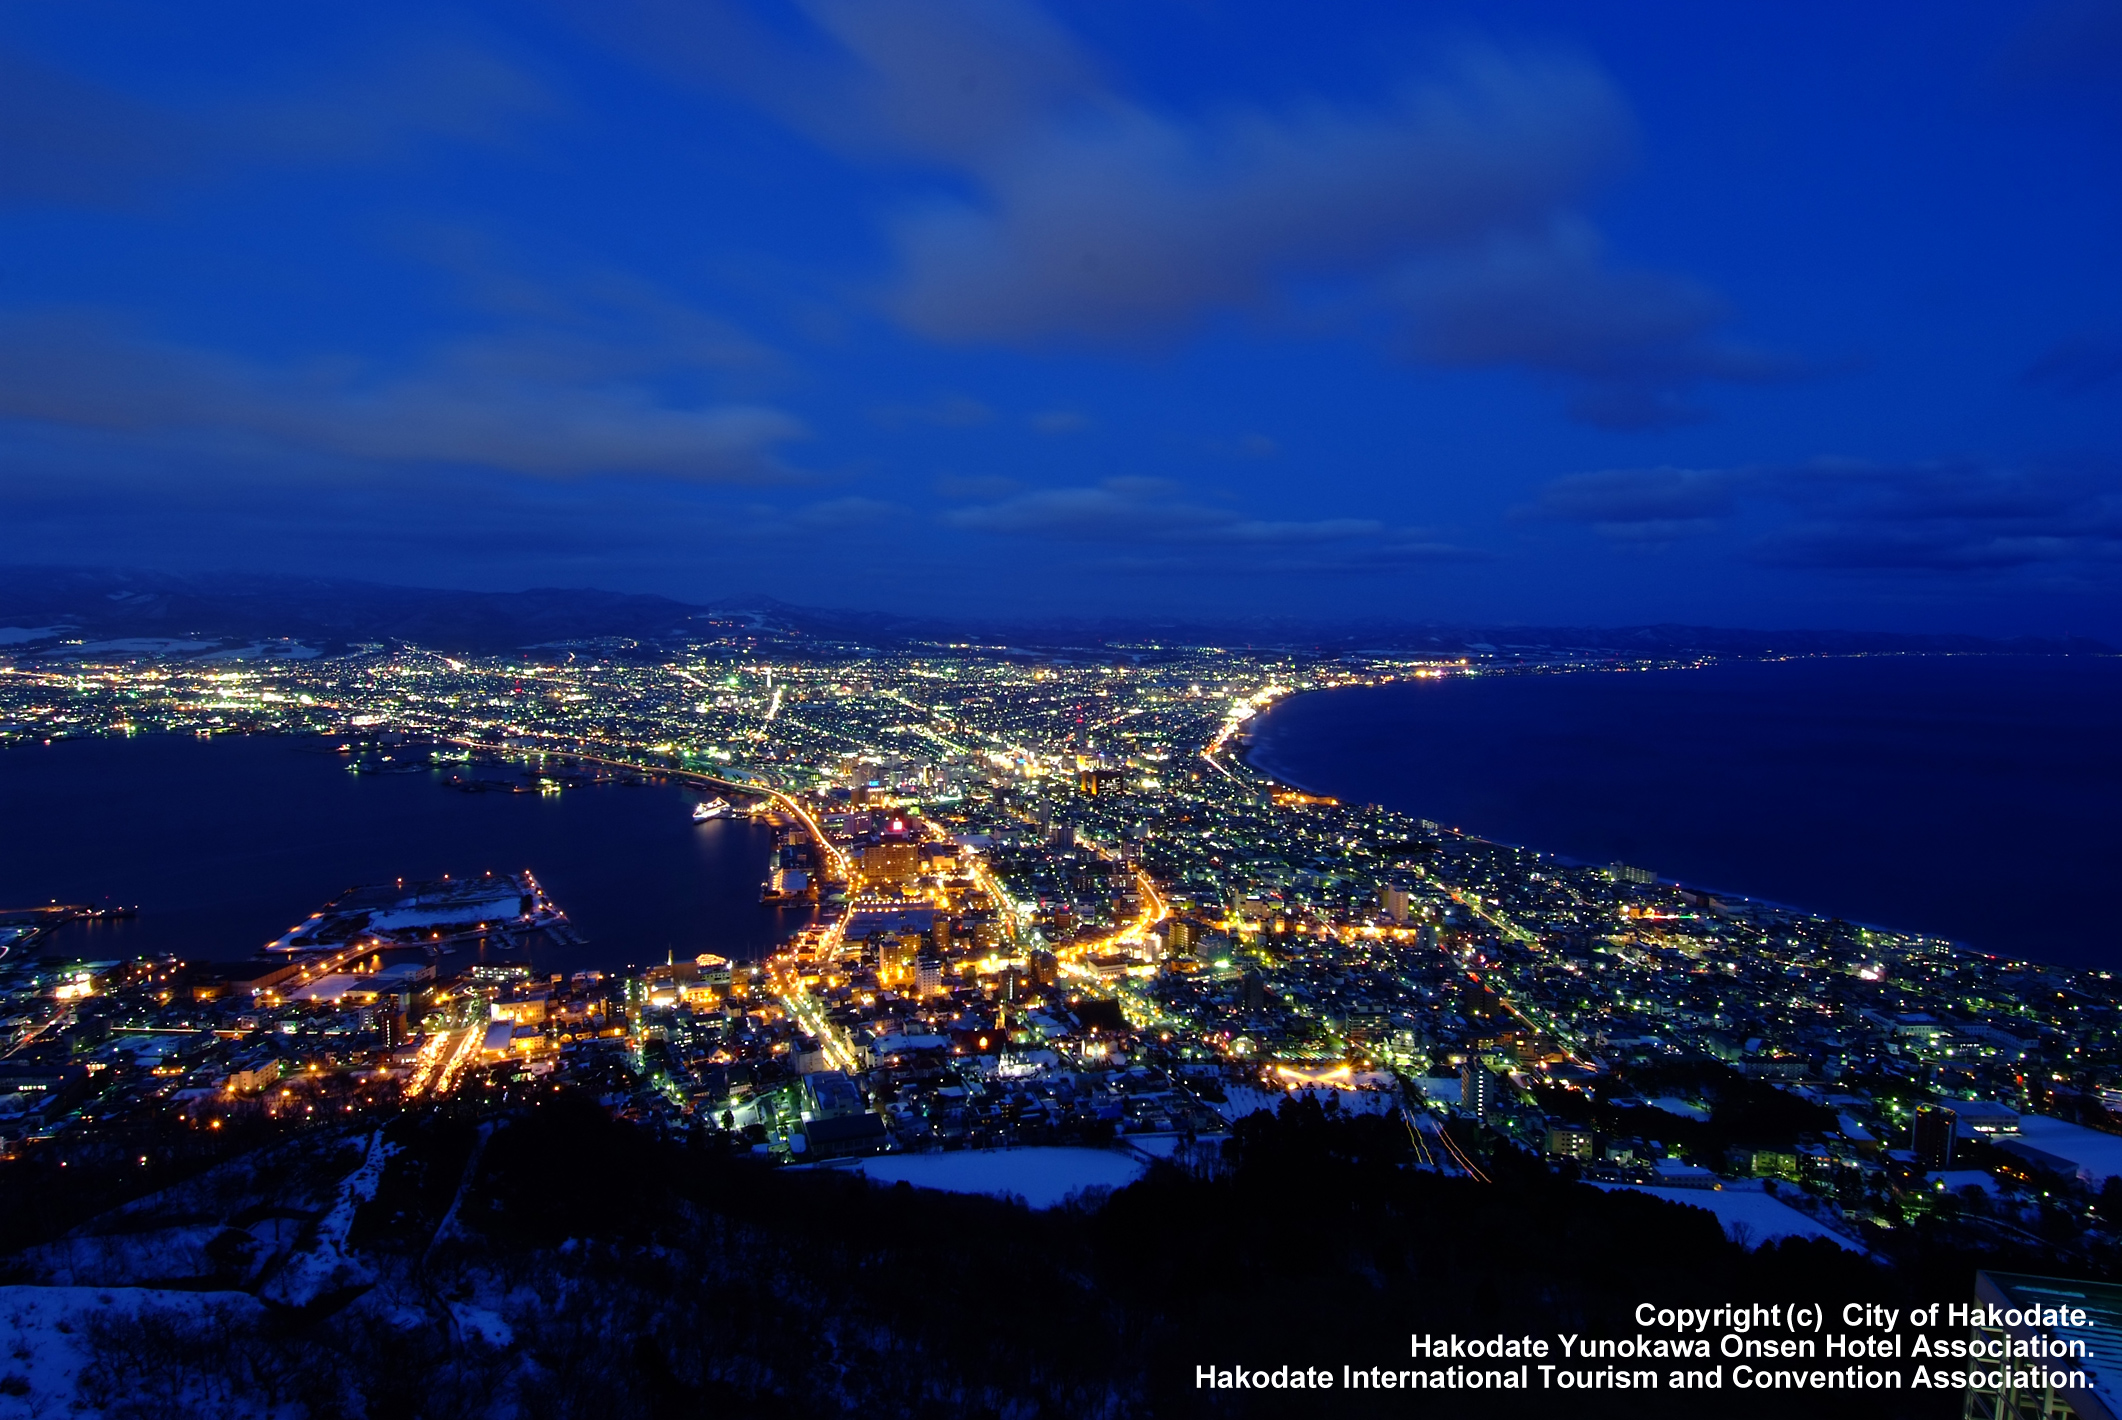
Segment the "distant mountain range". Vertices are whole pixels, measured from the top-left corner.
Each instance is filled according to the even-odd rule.
[[[1698,652],[1732,656],[1870,652],[2113,653],[2114,647],[2085,638],[2014,638],[1810,630],[1769,631],[1662,624],[1611,628],[1447,625],[1371,619],[1332,624],[1287,618],[1208,620],[1165,617],[962,619],[802,607],[759,594],[695,605],[662,596],[560,588],[483,592],[397,586],[338,579],[0,565],[0,653],[45,657],[77,653],[68,643],[131,643],[106,649],[181,654],[234,646],[295,644],[327,652],[365,643],[412,644],[443,651],[496,652],[564,642],[635,641],[657,647],[741,633],[768,641],[885,649],[926,641],[971,642],[1044,654],[1193,646],[1276,648],[1331,655],[1469,654],[1507,659],[1548,659],[1572,654],[1668,657]]]
[[[22,632],[53,633],[88,641],[153,639],[252,642],[285,638],[327,650],[367,642],[412,643],[441,650],[482,651],[512,649],[547,641],[617,637],[660,641],[687,636],[687,618],[702,610],[667,598],[583,589],[543,589],[503,594],[406,587],[345,580],[236,574],[180,574],[108,569],[0,566],[0,634],[22,644],[39,644],[47,637],[24,638]]]

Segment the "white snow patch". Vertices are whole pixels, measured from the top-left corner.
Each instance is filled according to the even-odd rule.
[[[460,1302],[451,1302],[450,1309],[462,1336],[495,1349],[505,1349],[513,1343],[513,1330],[501,1316],[491,1310]]]
[[[879,1058],[927,1050],[948,1048],[949,1042],[944,1036],[925,1035],[897,1035],[883,1038],[874,1044],[873,1051]]]
[[[1463,1102],[1463,1081],[1458,1077],[1420,1077],[1415,1082],[1416,1088],[1426,1103],[1456,1106]]]
[[[1847,1113],[1838,1113],[1837,1117],[1838,1127],[1845,1138],[1859,1144],[1875,1142],[1874,1137],[1859,1120]]]
[[[1225,1084],[1225,1102],[1210,1105],[1227,1121],[1235,1121],[1258,1111],[1277,1112],[1285,1100],[1313,1096],[1324,1107],[1331,1097],[1334,1102],[1334,1112],[1351,1114],[1390,1114],[1398,1108],[1399,1098],[1394,1092],[1378,1090],[1298,1089],[1286,1091],[1261,1089],[1253,1086]]]
[[[2122,1138],[2058,1119],[2034,1114],[2021,1116],[2019,1133],[2016,1137],[2002,1136],[2001,1143],[2021,1142],[2076,1165],[2081,1176],[2096,1188],[2108,1177],[2122,1175]]]
[[[241,1292],[202,1292],[148,1288],[0,1285],[0,1381],[18,1378],[27,1388],[20,1394],[0,1393],[0,1420],[55,1414],[93,1414],[76,1399],[77,1379],[90,1360],[88,1327],[97,1316],[127,1317],[137,1315],[143,1308],[186,1312],[204,1321],[252,1320],[264,1310],[255,1299]]]
[[[373,913],[367,923],[368,931],[377,932],[457,925],[461,923],[509,921],[520,916],[522,893],[512,882],[505,882],[492,891],[470,894],[439,904],[417,903],[386,908]]]
[[[1699,1122],[1707,1122],[1711,1117],[1711,1112],[1696,1103],[1676,1097],[1666,1096],[1651,1099],[1647,1102],[1651,1107],[1675,1116]]]
[[[212,639],[135,637],[114,639],[87,643],[78,648],[79,653],[159,654],[166,655],[187,652],[209,651],[223,644],[220,639]]]
[[[259,642],[201,657],[202,661],[247,661],[273,659],[296,660],[313,659],[322,654],[320,650],[287,640],[277,640],[268,642]]]
[[[358,1206],[373,1198],[388,1160],[396,1150],[378,1131],[370,1136],[363,1162],[341,1182],[333,1208],[318,1222],[313,1242],[306,1248],[292,1255],[261,1291],[274,1302],[301,1307],[328,1293],[374,1281],[374,1273],[346,1250],[346,1240]]]
[[[1275,1112],[1286,1095],[1280,1092],[1268,1092],[1249,1086],[1225,1085],[1226,1101],[1211,1105],[1226,1121],[1234,1121],[1258,1111]]]
[[[217,1269],[206,1248],[226,1230],[218,1224],[201,1224],[139,1232],[102,1235],[72,1234],[27,1250],[19,1256],[41,1282],[60,1287],[128,1286],[209,1276]]]
[[[1063,1202],[1069,1194],[1089,1187],[1121,1188],[1136,1180],[1148,1167],[1140,1157],[1114,1150],[1062,1146],[924,1154],[885,1155],[862,1159],[854,1167],[872,1180],[887,1184],[905,1181],[917,1187],[953,1192],[1022,1197],[1032,1208],[1048,1208]]]
[[[1708,1211],[1717,1217],[1728,1237],[1754,1247],[1786,1237],[1824,1238],[1854,1252],[1863,1250],[1853,1241],[1758,1189],[1671,1188],[1594,1182],[1593,1186],[1608,1191],[1626,1189]]]

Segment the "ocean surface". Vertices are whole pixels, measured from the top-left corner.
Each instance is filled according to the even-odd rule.
[[[1720,665],[1699,670],[1501,674],[1310,693],[1274,706],[1255,733],[1252,762],[1296,785],[1356,802],[1374,802],[1487,837],[1596,864],[1620,860],[1693,885],[1736,892],[1866,924],[1943,935],[1985,952],[2084,966],[2122,967],[2122,657],[1843,657]]]
[[[0,748],[0,909],[57,902],[139,906],[135,920],[71,924],[50,947],[94,959],[165,951],[196,960],[242,959],[354,884],[530,869],[590,944],[544,953],[534,964],[541,971],[607,970],[711,951],[737,959],[755,958],[810,918],[804,909],[762,907],[757,898],[772,842],[771,828],[745,820],[689,821],[700,793],[674,785],[597,785],[546,795],[461,792],[445,786],[446,771],[357,776],[323,743],[306,738],[143,736]]]

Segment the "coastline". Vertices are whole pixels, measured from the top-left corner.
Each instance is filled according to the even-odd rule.
[[[453,763],[412,772],[346,773],[339,737],[243,731],[198,740],[184,733],[87,734],[7,746],[21,757],[0,756],[10,807],[37,815],[48,827],[39,844],[12,856],[0,888],[0,907],[47,899],[140,906],[132,921],[69,928],[64,942],[96,956],[168,950],[191,960],[241,960],[355,883],[531,868],[590,941],[565,953],[563,966],[609,970],[691,948],[746,959],[764,956],[795,927],[798,913],[758,903],[759,864],[767,855],[765,836],[743,818],[696,826],[688,817],[698,788],[675,780],[637,787],[562,770],[555,777],[577,785],[557,792],[447,792]]]
[[[1686,888],[1722,900],[1811,917],[1823,916],[1810,908],[1728,888],[1688,882],[1660,875],[1654,880],[1661,885]],[[1598,869],[1608,866],[1527,843],[1519,843],[1454,826],[1440,830],[1467,840],[1520,851],[1547,858],[1569,867]],[[1243,741],[1234,757],[1268,782],[1308,795],[1326,795],[1323,789],[1301,783],[1279,770],[1253,759],[1254,746],[1249,738]],[[1915,932],[1881,923],[1839,918],[1864,929],[1909,936],[1931,938],[1934,934]],[[1373,686],[1337,686],[1302,692],[1288,697],[1289,701],[1341,691],[1377,689]],[[1949,942],[1952,948],[1995,960],[2003,959],[1949,938],[1935,938]]]
[[[1460,835],[1591,868],[1621,861],[1654,870],[1658,881],[1772,909],[1947,942],[1977,956],[2079,969],[2107,964],[2113,935],[2083,909],[2012,912],[2014,884],[2030,898],[2058,874],[2081,879],[2113,829],[2096,815],[2115,757],[2098,738],[2115,680],[2113,657],[1855,656],[1669,666],[1694,676],[1499,673],[1306,690],[1274,701],[1231,747],[1257,775],[1300,792],[1374,804],[1457,828]],[[1913,748],[1880,752],[1881,739],[1904,731]],[[1990,823],[2015,825],[2009,836],[1983,831]]]

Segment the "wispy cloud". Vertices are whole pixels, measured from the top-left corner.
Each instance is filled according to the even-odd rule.
[[[1019,345],[1132,345],[1182,336],[1218,312],[1274,319],[1290,309],[1297,283],[1334,285],[1345,333],[1397,322],[1399,351],[1422,364],[1520,368],[1567,385],[1571,413],[1593,423],[1631,429],[1701,417],[1690,393],[1705,382],[1783,378],[1796,368],[1721,336],[1730,314],[1712,291],[1683,278],[1610,266],[1578,208],[1631,158],[1634,122],[1618,89],[1600,67],[1575,53],[1464,45],[1383,102],[1360,108],[1317,101],[1180,113],[1139,100],[1051,14],[1026,0],[916,0],[891,6],[811,0],[807,35],[767,28],[736,4],[634,0],[600,8],[593,21],[653,63],[753,101],[839,151],[952,180],[900,210],[889,226],[899,261],[884,302],[906,328],[943,342]]]
[[[416,156],[436,140],[487,145],[514,143],[528,120],[558,112],[564,105],[544,80],[499,52],[488,40],[433,32],[404,36],[377,57],[329,72],[305,74],[298,84],[187,107],[139,98],[24,55],[0,49],[0,201],[98,207],[127,206],[173,183],[201,180],[244,168],[357,164]]]
[[[741,524],[747,539],[770,546],[821,539],[841,539],[853,534],[882,536],[910,517],[910,510],[901,504],[865,496],[848,495],[782,508],[762,504],[749,507]]]
[[[1740,486],[1754,476],[1750,470],[1697,470],[1663,467],[1600,471],[1566,476],[1546,484],[1532,504],[1513,510],[1513,520],[1581,523],[1616,542],[1664,544],[1682,536],[1711,530],[1735,509]]]
[[[963,393],[949,393],[922,404],[890,404],[875,406],[870,415],[878,423],[890,429],[914,425],[942,428],[969,428],[993,423],[997,412],[990,406]]]
[[[2028,367],[2023,376],[2028,383],[2048,386],[2073,394],[2089,393],[2122,381],[2122,341],[2081,335],[2058,343]]]
[[[962,475],[946,473],[938,476],[933,483],[935,494],[944,499],[954,501],[999,500],[1021,491],[1023,486],[1020,480],[1000,475]]]
[[[1404,349],[1411,358],[1447,367],[1516,367],[1561,380],[1570,390],[1570,412],[1585,422],[1619,430],[1688,423],[1705,416],[1691,394],[1704,381],[1759,383],[1792,378],[1806,372],[1799,362],[1738,342],[1722,334],[1730,315],[1724,300],[1689,278],[1610,266],[1597,233],[1577,217],[1560,216],[1543,228],[1500,233],[1477,249],[1456,251],[1409,265],[1391,284],[1408,317]]]
[[[222,149],[233,157],[304,164],[358,163],[414,156],[437,140],[485,146],[508,146],[521,142],[528,122],[560,114],[568,107],[546,78],[502,52],[493,36],[428,33],[401,39],[365,62],[350,64],[340,72],[311,77],[297,88],[253,96],[206,113],[200,121]]]
[[[1610,86],[1590,66],[1559,59],[1516,61],[1484,53],[1463,57],[1450,72],[1411,87],[1389,108],[1367,114],[1321,107],[1290,113],[1240,111],[1193,122],[1111,99],[1057,111],[1006,148],[970,160],[982,190],[977,201],[934,201],[900,219],[896,234],[905,267],[891,306],[911,327],[940,338],[1013,341],[1063,337],[1126,341],[1183,329],[1205,311],[1268,306],[1286,276],[1363,275],[1408,253],[1451,246],[1544,214],[1582,191],[1619,159],[1627,143],[1627,118]]]
[[[0,201],[107,206],[129,201],[150,180],[190,164],[197,157],[198,137],[188,125],[118,92],[0,48]]]
[[[96,312],[46,311],[0,316],[0,420],[157,440],[177,435],[250,441],[355,461],[464,464],[529,475],[645,474],[706,481],[772,481],[789,476],[774,451],[806,432],[794,416],[766,405],[671,399],[641,367],[643,352],[541,331],[506,332],[445,342],[412,368],[372,369],[357,361],[321,358],[290,370],[145,337]]]
[[[941,520],[960,530],[1058,543],[1091,544],[1113,549],[1151,545],[1246,554],[1248,566],[1263,570],[1357,570],[1395,564],[1479,560],[1485,554],[1445,542],[1422,529],[1394,527],[1369,517],[1298,520],[1263,519],[1189,498],[1178,484],[1163,479],[1115,478],[1095,484],[1038,489],[998,501],[947,510]]]
[[[1584,524],[1619,544],[1665,543],[1742,527],[1746,556],[1759,563],[1783,567],[1882,573],[1987,574],[2061,563],[2107,564],[2122,558],[2122,466],[2107,464],[2002,465],[1977,461],[1889,464],[1850,460],[1820,460],[1801,465],[1699,470],[1655,468],[1580,474],[1553,481],[1517,517]]]
[[[1777,565],[1834,569],[1953,573],[1997,571],[2075,561],[2103,562],[2122,556],[2122,470],[2116,467],[2008,466],[1971,462],[1895,466],[1853,463],[1821,463],[1780,473],[1769,487],[1797,516],[1760,539],[1753,548],[1756,558]]]
[[[2111,98],[2122,93],[2122,0],[2049,0],[2034,7],[1998,58],[2003,79],[2021,88],[2102,92]]]
[[[1256,432],[1249,432],[1232,439],[1218,439],[1207,441],[1205,446],[1209,452],[1225,457],[1251,461],[1273,460],[1281,456],[1282,450],[1280,442],[1268,435]]]
[[[70,449],[12,450],[0,489],[0,523],[9,529],[16,558],[103,565],[176,566],[360,577],[425,585],[585,585],[713,595],[752,580],[770,582],[788,544],[743,536],[753,525],[727,490],[667,479],[532,480],[464,466],[368,465],[359,479],[291,477],[285,454],[223,454],[213,478],[172,476],[167,449],[144,455],[91,438],[87,458]]]

